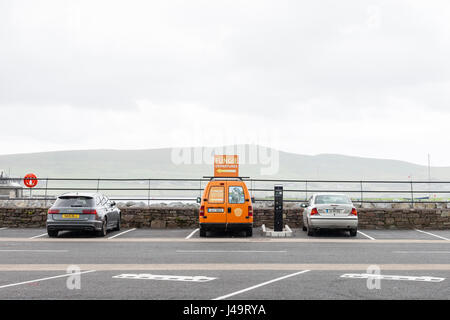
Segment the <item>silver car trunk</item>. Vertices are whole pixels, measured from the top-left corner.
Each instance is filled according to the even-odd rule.
[[[349,204],[318,204],[314,206],[317,208],[318,213],[322,216],[345,217],[350,215],[352,211],[353,205]]]

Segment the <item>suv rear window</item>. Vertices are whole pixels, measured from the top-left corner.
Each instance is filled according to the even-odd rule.
[[[224,203],[225,197],[225,188],[223,187],[213,186],[212,188],[211,186],[209,193],[209,197],[208,202],[211,203]]]
[[[85,197],[61,197],[56,200],[54,207],[94,207],[95,205],[94,200],[93,198]]]

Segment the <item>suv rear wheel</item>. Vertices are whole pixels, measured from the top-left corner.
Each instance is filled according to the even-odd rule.
[[[351,229],[350,232],[350,236],[353,237],[357,236],[357,229]]]
[[[116,226],[113,230],[116,231],[120,231],[121,227],[121,216],[119,216]]]
[[[59,233],[57,230],[47,230],[48,236],[53,238],[58,236],[58,232]]]
[[[105,237],[107,233],[107,222],[108,221],[104,220],[102,225],[102,229],[99,231],[97,231],[97,236],[101,237]]]

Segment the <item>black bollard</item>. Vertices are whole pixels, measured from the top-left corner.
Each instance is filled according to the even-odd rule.
[[[283,186],[281,185],[275,185],[274,190],[274,231],[283,231]]]

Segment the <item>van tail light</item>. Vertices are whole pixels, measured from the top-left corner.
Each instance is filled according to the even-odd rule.
[[[311,217],[313,215],[318,215],[319,214],[317,208],[313,208],[311,211],[311,215],[310,213]]]
[[[59,214],[60,212],[60,210],[50,209],[48,210],[48,214]]]
[[[199,212],[201,217],[202,215],[202,218],[205,214],[205,206],[201,206]]]
[[[357,216],[357,212],[356,208],[352,208],[351,214]]]
[[[97,212],[94,208],[94,210],[84,210],[82,211],[84,215],[85,214],[97,214]]]
[[[249,217],[253,217],[253,208],[254,207],[250,206],[248,208],[248,215]]]

